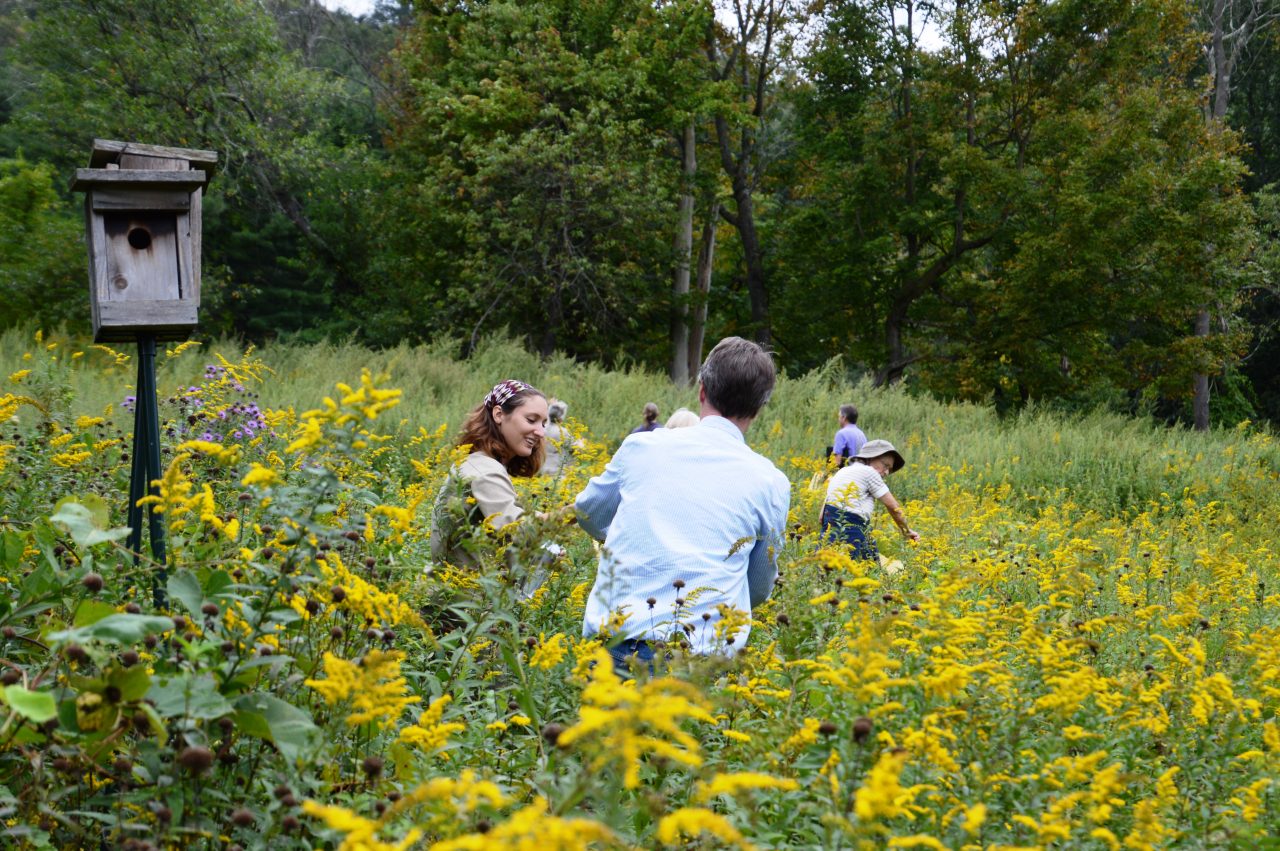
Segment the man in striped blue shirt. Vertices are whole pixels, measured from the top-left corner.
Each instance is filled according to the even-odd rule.
[[[592,479],[575,501],[581,527],[604,544],[594,585],[586,604],[583,635],[609,632],[610,640],[623,639],[610,650],[620,670],[632,655],[647,663],[653,656],[653,642],[680,638],[696,653],[732,653],[746,644],[750,618],[736,618],[717,634],[716,626],[727,608],[746,614],[769,597],[777,574],[775,558],[784,536],[790,497],[789,481],[771,462],[748,447],[744,435],[772,393],[777,374],[770,354],[753,342],[732,336],[721,341],[708,355],[699,373],[700,424],[692,428],[656,430],[627,437],[602,474]]]

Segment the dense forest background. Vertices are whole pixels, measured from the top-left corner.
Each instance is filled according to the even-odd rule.
[[[850,377],[907,383],[947,399],[992,400],[1000,411],[1035,404],[1109,408],[1204,426],[1280,416],[1280,0],[819,0],[431,0],[383,2],[361,19],[303,0],[0,0],[0,325],[88,325],[82,214],[68,183],[96,137],[215,150],[221,162],[205,202],[203,333],[256,340],[342,338],[378,345],[452,338],[464,355],[481,336],[507,332],[535,350],[618,366],[646,364],[687,382],[708,342],[732,332],[770,343],[785,368],[800,372],[839,357]]]

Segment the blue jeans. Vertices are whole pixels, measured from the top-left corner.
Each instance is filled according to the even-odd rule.
[[[852,558],[863,559],[878,562],[879,556],[877,548],[868,536],[868,520],[859,515],[828,503],[823,509],[821,520],[822,538],[831,542],[844,543],[850,547]]]
[[[634,658],[641,666],[646,665],[651,676],[655,673],[655,652],[652,646],[646,641],[642,639],[626,639],[608,649],[613,661],[615,673],[624,680],[633,678],[632,667],[631,663]]]

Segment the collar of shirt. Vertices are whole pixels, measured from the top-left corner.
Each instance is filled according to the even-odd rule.
[[[745,443],[745,437],[742,431],[733,423],[729,420],[721,416],[715,415],[711,415],[701,418],[699,425],[701,427],[709,427],[733,436],[740,442]]]

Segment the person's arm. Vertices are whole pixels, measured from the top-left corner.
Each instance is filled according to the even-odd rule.
[[[620,502],[620,490],[623,476],[622,471],[623,462],[629,449],[626,440],[601,474],[592,478],[584,489],[577,497],[574,504],[580,527],[596,540],[603,541]]]
[[[760,539],[754,544],[748,558],[747,574],[750,602],[753,608],[762,604],[770,597],[777,577],[776,559],[783,544],[790,503],[790,484],[783,478],[773,496],[773,503],[770,507],[765,529]]]
[[[469,480],[470,489],[482,517],[491,518],[491,524],[494,530],[499,530],[520,518],[525,510],[517,503],[517,495],[509,475],[503,467],[496,465],[488,465]]]
[[[920,537],[918,533],[911,529],[899,504],[890,492],[886,492],[878,499],[885,507],[903,535],[912,541],[918,541]]]

